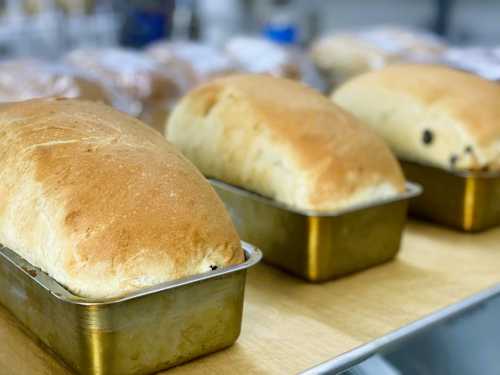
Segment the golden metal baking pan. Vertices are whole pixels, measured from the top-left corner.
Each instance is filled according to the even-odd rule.
[[[295,209],[243,189],[212,179],[211,183],[225,204],[242,239],[253,242],[262,250],[264,261],[307,280],[315,282],[328,280],[386,262],[398,253],[402,231],[406,220],[408,200],[421,192],[420,188],[417,184],[407,183],[405,192],[393,198],[333,212],[320,212]]]
[[[129,294],[123,297],[104,300],[92,300],[74,295],[46,274],[28,263],[12,251],[0,246],[0,302],[23,323],[26,328],[39,338],[42,343],[73,369],[82,374],[115,375],[144,374],[158,371],[229,346],[235,342],[240,332],[246,269],[256,264],[261,258],[261,251],[243,242],[246,262],[235,266],[166,283]]]
[[[474,232],[486,229],[500,224],[500,172],[454,172],[413,162],[401,161],[402,168],[407,178],[423,186],[424,193],[411,202],[409,210],[411,214],[437,223],[446,225],[466,231]]]

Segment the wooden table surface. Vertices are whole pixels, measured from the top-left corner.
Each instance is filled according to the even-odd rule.
[[[347,351],[455,302],[500,282],[500,228],[480,234],[464,234],[418,222],[411,222],[406,230],[400,255],[396,260],[385,265],[332,282],[316,285],[308,284],[265,265],[260,265],[249,272],[247,286],[243,328],[240,338],[233,347],[170,370],[168,375],[197,374],[285,374],[296,373]],[[68,374],[67,370],[20,330],[14,318],[0,307],[0,369],[10,374]]]

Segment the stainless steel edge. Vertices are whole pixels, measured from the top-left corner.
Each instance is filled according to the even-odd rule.
[[[350,207],[333,211],[302,210],[285,204],[249,191],[239,187],[211,178],[208,180],[214,185],[230,191],[236,192],[241,195],[246,196],[252,199],[260,201],[268,205],[287,210],[304,216],[328,217],[334,217],[343,215],[352,212],[389,203],[396,202],[412,198],[422,193],[422,187],[418,184],[411,182],[406,182],[405,187],[405,192],[388,198],[377,200],[372,202],[355,205]]]
[[[459,314],[465,310],[473,308],[500,294],[500,283],[493,287],[473,295],[457,303],[453,304],[390,333],[352,350],[306,370],[299,374],[304,375],[337,374],[350,368],[377,353],[413,335],[417,334],[421,331],[434,325],[451,318]]]
[[[80,305],[106,305],[113,304],[178,287],[226,275],[235,272],[244,270],[253,266],[261,260],[262,256],[261,251],[252,245],[242,241],[241,242],[245,255],[245,262],[218,270],[170,281],[136,291],[119,297],[107,299],[94,299],[77,296],[61,285],[47,274],[39,269],[35,267],[13,251],[5,247],[0,245],[0,256],[2,256],[23,272],[28,274],[35,282],[48,291],[57,298],[65,302]]]

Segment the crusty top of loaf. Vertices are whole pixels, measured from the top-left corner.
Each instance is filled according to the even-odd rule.
[[[385,138],[398,155],[419,161],[427,162],[448,168],[463,169],[478,169],[487,166],[500,166],[500,85],[465,72],[442,66],[409,64],[407,65],[395,65],[376,71],[364,74],[351,80],[334,92],[332,98],[337,103],[353,113]],[[427,142],[422,138],[427,131]]]
[[[219,198],[201,174],[159,134],[138,121],[104,105],[85,101],[56,99],[27,101],[3,107],[0,113],[0,242],[18,253],[34,265],[40,267],[61,283],[77,294],[94,298],[114,297],[143,287],[241,262],[243,257],[237,234]]]
[[[305,85],[289,80],[263,75],[236,75],[212,81],[188,94],[174,110],[167,128],[167,138],[175,144],[207,175],[248,189],[293,206],[305,209],[329,210],[365,201],[376,200],[404,189],[404,180],[397,162],[381,139],[323,96]]]

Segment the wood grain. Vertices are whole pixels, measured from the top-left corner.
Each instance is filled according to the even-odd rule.
[[[242,334],[237,343],[231,348],[172,369],[168,374],[285,374],[294,373],[331,358],[488,287],[500,282],[500,228],[480,234],[464,234],[418,222],[411,222],[406,230],[400,255],[397,260],[382,266],[335,281],[316,285],[308,284],[265,265],[260,265],[249,272]],[[67,374],[62,366],[21,331],[15,321],[4,309],[0,309],[0,368],[16,374]]]

